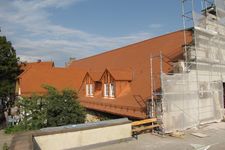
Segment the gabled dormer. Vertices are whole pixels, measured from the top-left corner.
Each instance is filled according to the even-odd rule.
[[[101,79],[100,79],[103,85],[102,96],[105,98],[114,98],[118,97],[121,93],[130,87],[130,83],[132,80],[133,76],[131,71],[126,70],[110,69],[106,69],[102,75]]]
[[[85,76],[83,81],[83,85],[82,86],[85,91],[83,95],[85,95],[87,97],[93,97],[100,94],[97,93],[100,93],[102,88],[102,83],[100,82],[100,78],[102,73],[100,72],[94,72],[88,71],[90,72],[87,72]]]
[[[104,98],[113,99],[123,95],[127,95],[125,94],[130,91],[130,84],[133,79],[133,75],[131,70],[123,69],[117,70],[119,69],[105,69],[105,71],[103,72],[97,72],[91,71],[87,72],[83,80],[83,81],[80,92],[83,96],[87,97]]]
[[[115,98],[116,94],[115,93],[116,88],[115,87],[115,80],[111,74],[108,70],[109,69],[106,69],[103,74],[100,80],[101,80],[101,81],[103,85],[103,90],[102,94],[104,98]]]

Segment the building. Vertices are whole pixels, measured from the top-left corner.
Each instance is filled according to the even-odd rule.
[[[151,77],[150,76],[150,59],[151,55],[158,55],[160,52],[167,57],[163,63],[165,72],[172,72],[172,65],[170,65],[171,61],[175,62],[182,59],[183,48],[184,44],[184,37],[183,30],[175,32],[171,33],[127,46],[90,57],[74,61],[71,63],[70,68],[81,69],[86,69],[87,71],[86,77],[82,87],[80,90],[80,98],[81,104],[88,108],[120,115],[125,116],[139,118],[146,118],[148,114],[147,109],[147,102],[151,96],[150,81]],[[188,41],[191,42],[192,38],[192,30],[186,31],[188,36]],[[154,62],[155,64],[154,69],[159,71],[159,66],[160,60],[158,59]],[[89,93],[86,91],[92,91]]]
[[[55,67],[53,62],[43,62],[37,61],[39,62],[27,63],[25,67],[23,65],[24,71],[17,77],[16,92],[17,94],[23,96],[30,96],[34,94],[42,95],[46,93],[47,92],[44,88],[45,85],[49,85],[54,87],[59,90],[66,89],[64,88],[69,88],[74,90],[78,90],[82,82],[83,74],[84,76],[84,71],[74,69],[62,68]]]
[[[19,75],[18,85],[21,95],[29,95],[32,93],[38,93],[40,94],[45,92],[41,85],[48,84],[55,86],[59,90],[68,87],[75,89],[79,92],[80,102],[86,108],[118,115],[141,119],[149,117],[156,117],[158,120],[164,132],[170,132],[178,130],[182,130],[202,124],[212,122],[219,121],[223,118],[224,112],[225,58],[225,5],[224,0],[215,0],[214,4],[207,2],[203,11],[196,13],[193,7],[193,16],[191,16],[194,24],[193,28],[181,30],[150,39],[100,54],[71,62],[69,66],[65,68],[38,69],[34,66],[20,76]],[[186,24],[187,13],[191,11],[183,10],[184,24]],[[182,1],[183,6],[189,1]]]
[[[183,30],[174,32],[130,45],[80,60],[73,61],[69,67],[63,68],[56,68],[52,62],[39,62],[28,64],[27,68],[18,78],[19,90],[19,94],[23,96],[28,96],[34,93],[38,94],[42,94],[46,92],[42,85],[46,84],[51,85],[60,90],[64,88],[71,88],[79,91],[80,100],[81,104],[87,108],[110,113],[118,115],[141,119],[146,118],[148,114],[147,109],[147,102],[151,96],[150,81],[150,56],[157,54],[161,51],[167,58],[163,64],[165,67],[165,72],[172,72],[172,66],[168,63],[179,61],[182,57],[184,42]],[[192,30],[187,31],[189,43],[192,39]],[[159,59],[154,62],[158,65],[160,63]],[[159,66],[155,66],[155,69],[159,71]]]

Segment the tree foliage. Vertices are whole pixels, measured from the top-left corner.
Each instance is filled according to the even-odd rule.
[[[20,111],[22,118],[22,122],[20,122],[20,125],[25,127],[24,128],[28,130],[37,129],[44,127],[45,127],[46,117],[46,101],[45,103],[41,96],[38,96],[34,95],[30,98],[26,97],[18,101],[17,105],[20,107]]]
[[[16,52],[14,48],[12,46],[11,42],[7,41],[7,40],[5,36],[0,36],[0,101],[1,99],[4,103],[5,104],[9,105],[11,104],[14,97],[16,81],[16,77],[18,76],[19,72],[18,60],[19,60],[16,56]],[[4,104],[4,108],[6,107]]]
[[[6,129],[6,133],[15,132],[22,130],[32,130],[39,129],[45,127],[50,127],[66,125],[71,124],[75,124],[84,123],[85,121],[86,113],[84,108],[79,104],[78,99],[77,93],[74,91],[69,89],[65,89],[61,92],[57,91],[54,87],[48,86],[44,87],[48,90],[47,94],[42,96],[38,96],[34,95],[29,98],[25,97],[22,99],[20,99],[17,103],[20,109],[20,113],[22,116],[22,121],[17,125]]]
[[[84,109],[79,103],[78,100],[77,102],[78,97],[77,93],[72,90],[66,89],[61,92],[58,92],[55,88],[47,86],[48,87],[44,87],[49,90],[48,91],[49,94],[45,96],[45,100],[47,101],[46,105],[47,111],[47,126],[58,126],[70,124],[84,123],[85,121],[85,117],[86,115]]]

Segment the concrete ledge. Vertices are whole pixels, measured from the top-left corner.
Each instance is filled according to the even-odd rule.
[[[29,132],[25,133],[17,134],[13,139],[11,144],[10,149],[14,150],[18,150],[22,149],[24,150],[39,149],[47,149],[51,148],[56,149],[79,149],[77,150],[89,149],[110,144],[127,141],[132,139],[131,136],[131,122],[126,118],[118,119],[106,121],[99,121],[101,122],[83,124],[63,126],[59,127],[44,128],[38,131]],[[66,147],[58,147],[55,145],[63,145]]]
[[[44,128],[40,129],[40,132],[36,132],[32,135],[35,136],[40,136],[52,134],[56,134],[70,132],[86,130],[100,128],[112,126],[120,125],[128,123],[131,123],[131,121],[126,118],[122,118],[120,119],[116,119],[112,120],[102,121],[91,123],[79,124],[75,125],[71,125],[56,127],[52,127]]]

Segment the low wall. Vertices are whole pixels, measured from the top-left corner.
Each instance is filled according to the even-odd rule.
[[[96,146],[100,144],[109,143],[118,141],[130,139],[132,135],[131,127],[131,123],[128,119],[124,118],[126,119],[117,119],[108,121],[104,121],[93,123],[84,124],[67,126],[62,127],[48,128],[42,129],[42,131],[38,133],[33,134],[34,146],[35,149],[40,149],[44,150],[53,149],[55,150],[60,149],[84,148],[85,147],[86,148]]]

